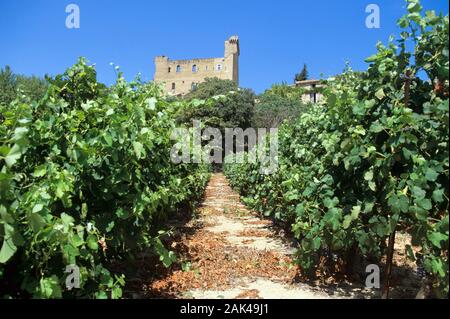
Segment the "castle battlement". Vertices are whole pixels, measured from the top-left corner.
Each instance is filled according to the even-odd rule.
[[[236,81],[238,83],[239,79],[238,68],[238,60],[240,52],[239,43],[239,38],[236,36],[231,36],[225,43],[224,57],[214,58],[200,58],[181,60],[172,60],[166,56],[159,56],[155,57],[155,70],[154,81],[158,83],[164,83],[165,90],[168,94],[177,95],[184,95],[188,93],[207,78],[212,78],[214,77]]]

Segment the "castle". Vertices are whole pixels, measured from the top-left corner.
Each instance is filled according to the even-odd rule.
[[[164,84],[165,92],[171,95],[181,96],[186,94],[195,89],[198,84],[205,81],[206,78],[211,78],[216,77],[222,79],[227,79],[239,82],[239,76],[238,61],[240,53],[239,42],[238,36],[231,36],[225,43],[225,50],[224,57],[218,58],[195,59],[187,60],[171,60],[165,56],[159,56],[155,58],[155,69],[154,82]]]

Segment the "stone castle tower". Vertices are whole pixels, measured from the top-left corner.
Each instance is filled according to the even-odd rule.
[[[165,88],[166,93],[173,95],[184,95],[188,93],[207,78],[211,78],[216,77],[222,79],[227,79],[239,82],[239,72],[238,63],[240,52],[238,36],[231,36],[225,43],[225,50],[224,57],[218,58],[195,59],[187,60],[171,60],[165,56],[159,56],[155,58],[155,67],[154,81],[157,83],[163,83]]]

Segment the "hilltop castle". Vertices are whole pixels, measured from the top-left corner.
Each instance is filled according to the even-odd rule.
[[[238,60],[240,55],[239,40],[238,36],[231,36],[225,43],[225,50],[224,57],[218,58],[195,59],[187,60],[171,60],[165,56],[159,56],[155,58],[155,67],[154,81],[157,83],[164,83],[166,93],[173,95],[184,95],[195,89],[198,84],[205,81],[205,79],[214,77],[236,81],[238,84],[239,78]]]

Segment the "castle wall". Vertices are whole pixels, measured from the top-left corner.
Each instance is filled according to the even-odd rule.
[[[229,40],[225,42],[225,57],[221,58],[194,59],[186,60],[172,60],[164,56],[155,57],[155,74],[154,78],[155,82],[164,84],[166,93],[174,95],[183,95],[189,93],[195,86],[209,78],[218,77],[216,78],[238,81],[238,63],[239,47],[237,37],[232,37],[233,41]]]

